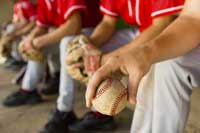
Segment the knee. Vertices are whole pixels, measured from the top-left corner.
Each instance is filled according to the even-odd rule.
[[[46,61],[42,62],[32,61],[28,61],[27,70],[35,72],[36,71],[44,71],[45,65],[46,65]]]
[[[157,88],[163,88],[160,90],[164,93],[166,91],[172,95],[180,96],[181,93],[182,94],[187,94],[183,96],[188,96],[191,92],[192,87],[191,84],[188,79],[189,78],[189,74],[185,70],[184,66],[175,60],[170,60],[168,61],[162,62],[156,65],[155,74],[155,81]],[[187,99],[190,97],[184,97]],[[172,93],[174,94],[171,94]],[[181,95],[182,96],[184,95]]]
[[[74,36],[66,36],[68,37],[64,37],[61,41],[60,46],[60,50],[61,52],[66,50],[67,44],[72,40]]]
[[[61,66],[65,64],[64,62],[65,62],[66,51],[68,43],[75,37],[73,36],[69,36],[67,37],[66,37],[61,40],[60,47],[60,58]]]
[[[166,61],[156,64],[156,66],[155,73],[157,77],[158,75],[160,80],[164,79],[165,80],[170,79],[175,76],[177,76],[176,72],[177,73],[178,72],[177,69],[179,66],[178,62],[177,64],[176,61],[172,60],[168,60],[170,61]]]
[[[29,62],[28,60],[28,67],[36,66],[40,66],[41,63],[39,62],[30,60]]]

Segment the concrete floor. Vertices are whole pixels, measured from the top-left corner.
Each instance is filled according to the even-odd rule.
[[[15,91],[17,87],[12,85],[11,84],[10,82],[13,77],[15,73],[13,72],[7,71],[1,68],[0,69],[0,133],[37,133],[39,129],[41,129],[44,125],[48,119],[49,115],[49,112],[51,112],[55,105],[56,97],[50,98],[45,98],[45,102],[38,105],[32,106],[24,106],[16,108],[6,108],[1,105],[2,100],[10,93],[13,91]],[[196,89],[193,94],[192,96],[191,109],[189,118],[185,132],[186,133],[200,133],[200,93],[199,89]],[[115,118],[118,125],[118,127],[114,132],[124,133],[129,132],[132,117],[132,113],[133,112],[128,109],[126,109]],[[8,3],[8,0],[0,0],[0,24],[5,21],[10,19],[12,15],[11,16],[12,12],[11,4]],[[85,107],[83,100],[84,98],[84,90],[77,90],[75,111],[80,118],[87,110]]]
[[[14,91],[16,91],[17,86],[11,85],[11,83],[10,82],[14,75],[14,72],[10,72],[0,68],[0,133],[37,133],[44,125],[48,119],[50,112],[54,109],[57,96],[51,97],[44,97],[44,102],[40,104],[32,106],[25,106],[14,108],[7,108],[3,107],[1,103],[4,98],[10,93]],[[121,133],[124,132],[124,133],[129,132],[132,116],[132,111],[129,109],[125,109],[120,115],[116,116],[117,128],[116,130],[111,132]],[[88,110],[85,106],[84,99],[84,89],[79,89],[76,94],[75,111],[78,116],[79,117],[83,116]]]
[[[2,100],[10,93],[16,90],[17,86],[12,85],[10,82],[13,77],[15,73],[16,72],[11,72],[4,69],[0,67],[0,133],[37,133],[44,125],[48,119],[50,113],[53,109],[55,107],[56,97],[57,96],[51,97],[44,97],[44,102],[40,104],[32,106],[23,106],[15,108],[6,108],[1,105]],[[200,92],[197,88],[192,95],[191,109],[189,118],[185,133],[200,133],[200,105],[199,101],[200,97]],[[115,118],[116,121],[118,126],[116,130],[112,131],[114,133],[127,133],[129,132],[132,116],[133,115],[131,110],[129,109],[125,109],[124,111],[117,116]],[[76,114],[80,117],[84,115],[84,114],[88,109],[85,108],[84,97],[84,89],[79,89],[77,92],[76,97],[75,110]]]

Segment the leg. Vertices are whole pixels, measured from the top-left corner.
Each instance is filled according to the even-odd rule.
[[[29,61],[28,64],[25,75],[22,82],[22,87],[18,91],[13,93],[6,98],[4,102],[4,105],[10,107],[23,105],[28,104],[34,104],[38,103],[42,101],[41,97],[38,93],[36,89],[36,86],[40,81],[42,77],[45,66],[45,63],[41,62]]]
[[[17,37],[12,43],[12,47],[11,56],[18,61],[23,61],[23,60],[19,52],[18,48],[19,44],[22,39],[22,37]]]
[[[75,82],[67,72],[65,68],[65,63],[66,49],[68,42],[75,36],[69,36],[71,37],[66,37],[63,39],[62,40],[60,46],[60,60],[61,64],[60,75],[60,83],[59,96],[57,102],[57,109],[61,111],[65,111],[66,112],[71,111],[73,110],[74,96],[75,87],[76,83]]]
[[[42,130],[41,133],[51,133],[64,132],[68,130],[68,126],[66,125],[73,123],[76,119],[76,117],[74,113],[73,114],[74,95],[76,87],[76,83],[75,82],[67,72],[65,68],[65,61],[66,47],[68,43],[74,36],[68,36],[70,37],[65,37],[65,38],[61,40],[60,49],[60,60],[61,64],[60,75],[59,97],[58,97],[56,110],[55,111],[53,114],[51,119],[50,119]]]
[[[62,39],[60,45],[60,62],[61,66],[60,73],[60,77],[59,96],[57,101],[57,105],[56,110],[53,115],[49,122],[44,126],[46,127],[42,129],[42,133],[49,133],[66,132],[68,129],[68,124],[72,124],[75,120],[76,122],[76,117],[73,111],[74,98],[74,94],[77,87],[78,87],[76,82],[71,77],[66,70],[65,67],[66,48],[69,41],[75,37],[73,36],[69,36]],[[92,29],[86,29],[82,32],[85,33],[86,31],[86,35],[89,35],[91,33]]]
[[[42,62],[33,61],[29,61],[28,64],[26,72],[24,78],[22,82],[22,89],[21,89],[15,93],[14,93],[7,97],[7,98],[4,103],[4,105],[11,106],[16,106],[31,103],[37,103],[41,101],[41,97],[40,96],[37,92],[36,87],[42,78],[45,69],[46,61],[46,60]],[[44,49],[44,51],[43,51],[45,56],[46,56],[47,58],[50,53],[52,54],[59,53],[58,45],[53,45]]]
[[[50,73],[51,76],[53,76],[60,71],[60,66],[59,53],[54,53],[56,54],[52,54],[48,55],[48,57],[47,61]]]
[[[74,124],[69,127],[70,131],[78,132],[87,131],[108,130],[113,130],[115,127],[115,123],[113,117],[101,114],[100,112],[95,111],[94,107],[93,109],[92,107],[92,111],[85,114],[85,115],[82,120]],[[107,42],[106,42],[102,48],[103,53],[104,52],[108,52],[113,51],[113,50],[118,48],[128,43],[129,42],[136,36],[137,32],[138,31],[132,30],[123,30],[116,32],[111,39]]]
[[[47,57],[47,64],[48,64],[46,68],[48,68],[48,72],[47,70],[48,75],[45,76],[48,76],[48,80],[45,83],[45,84],[44,88],[41,89],[41,93],[45,95],[52,95],[57,94],[59,90],[60,76],[60,64],[59,55],[59,51],[54,52],[56,53],[51,52],[51,54],[48,54]],[[57,44],[53,50],[52,49],[49,51],[55,51],[55,49],[59,49]]]
[[[43,74],[45,70],[45,68],[47,64],[47,60],[46,60],[42,62],[32,61],[28,61],[27,69],[22,83],[22,89],[27,90],[25,91],[30,91],[34,90],[42,78]],[[47,58],[50,54],[48,53],[57,54],[59,53],[58,46],[54,45],[54,46],[49,47],[45,49],[44,53],[46,56]]]
[[[57,101],[57,109],[61,111],[68,112],[73,110],[74,99],[74,95],[75,91],[78,86],[78,82],[77,82],[71,78],[71,77],[68,73],[65,68],[65,61],[66,53],[66,49],[68,42],[72,40],[75,36],[69,36],[64,38],[63,38],[60,44],[60,62],[61,66],[60,71],[60,78],[59,97]],[[91,28],[89,29],[83,29],[82,31],[85,35],[89,36],[92,33],[93,29]]]
[[[7,69],[14,70],[19,70],[26,64],[23,60],[18,50],[18,43],[20,42],[21,38],[19,37],[17,38],[9,43],[12,43],[10,44],[9,44],[11,49],[10,50],[10,55],[4,67]]]
[[[42,79],[43,73],[45,69],[45,63],[41,62],[32,61],[28,61],[27,69],[23,80],[22,83],[22,89],[26,90],[27,91],[32,91],[37,88],[36,87],[36,86],[40,81]]]
[[[187,119],[189,111],[190,97],[190,96],[192,92],[192,86],[189,80],[189,78],[191,78],[190,74],[186,73],[183,66],[182,66],[178,63],[174,61],[170,61],[162,63],[161,63],[156,66],[155,75],[156,73],[155,80],[155,89],[153,97],[154,104],[153,105],[153,117],[152,132],[154,133],[158,133],[163,131],[163,130],[167,133],[171,132],[178,133],[182,133],[184,129]]]
[[[155,75],[154,72],[155,67],[153,66],[149,72],[143,78],[139,86],[138,91],[137,98],[137,102],[136,107],[134,112],[134,116],[131,129],[131,133],[139,132],[140,133],[151,133],[152,119],[153,105],[152,107],[153,99],[153,90],[152,92],[151,88],[154,87],[154,80]]]
[[[180,61],[184,58],[179,58],[177,59],[171,60],[156,64],[155,71],[154,81],[154,85],[148,88],[141,88],[149,91],[139,90],[137,99],[138,101],[135,112],[133,120],[131,132],[137,132],[144,133],[148,132],[157,133],[182,133],[187,120],[189,109],[190,100],[190,96],[192,91],[192,87],[197,85],[195,81],[196,81],[197,77],[195,75],[199,74],[200,70],[194,66],[191,70],[191,64],[189,67],[189,59],[187,62],[188,64],[185,64],[185,61]]]

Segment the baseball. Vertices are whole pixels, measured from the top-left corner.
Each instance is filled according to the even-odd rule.
[[[128,92],[126,87],[122,84],[120,80],[113,78],[108,78],[100,84],[99,88],[97,90],[96,95],[92,103],[93,103],[93,107],[98,111],[103,114],[112,116],[117,114],[123,110],[126,106],[127,102],[127,94]]]

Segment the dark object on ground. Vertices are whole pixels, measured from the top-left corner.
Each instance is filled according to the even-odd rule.
[[[22,90],[19,90],[11,94],[4,100],[3,105],[9,107],[14,107],[22,105],[31,105],[36,104],[42,102],[42,98],[41,97],[37,91],[30,92],[26,92]]]
[[[52,116],[49,121],[45,126],[44,129],[41,130],[40,133],[67,133],[68,131],[68,124],[70,124],[76,121],[77,119],[74,113],[72,112],[61,112],[57,110],[55,110]]]
[[[115,129],[116,125],[114,121],[113,117],[104,115],[99,117],[96,116],[94,112],[90,112],[86,113],[82,120],[79,121],[74,124],[70,125],[69,127],[69,131],[75,133],[73,132],[77,133],[88,132],[107,131],[111,131]]]
[[[51,76],[46,82],[45,80],[46,83],[44,84],[46,84],[44,88],[41,89],[41,93],[44,95],[51,95],[58,94],[59,90],[60,75],[59,71],[58,73],[57,73],[53,76]]]

